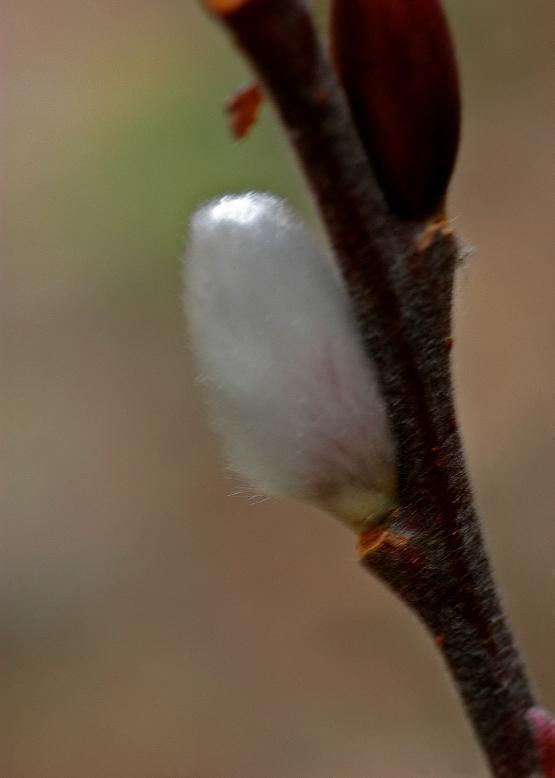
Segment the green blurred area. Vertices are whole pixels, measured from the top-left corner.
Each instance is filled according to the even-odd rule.
[[[251,76],[224,34],[193,0],[12,2],[4,1],[6,63],[3,74],[4,186],[2,346],[4,364],[2,472],[6,475],[1,611],[7,743],[0,750],[0,775],[12,778],[317,778],[486,776],[485,767],[440,665],[416,622],[392,598],[355,568],[351,538],[314,510],[291,504],[251,506],[230,492],[197,392],[180,309],[180,275],[188,218],[199,202],[223,192],[262,188],[284,196],[317,226],[316,215],[273,111],[267,104],[249,139],[237,144],[228,137],[223,110],[225,99]],[[480,250],[460,275],[455,366],[464,431],[474,483],[511,614],[546,705],[555,708],[554,647],[554,447],[553,176],[549,166],[554,130],[552,33],[555,17],[552,1],[448,0],[447,7],[457,42],[465,96],[465,132],[450,205],[459,232]],[[326,3],[316,6],[323,25]]]

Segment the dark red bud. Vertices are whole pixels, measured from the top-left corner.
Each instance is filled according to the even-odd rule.
[[[555,778],[555,720],[550,717],[546,712],[536,706],[528,711],[527,717],[532,729],[538,752],[542,773],[545,778]]]
[[[441,210],[456,158],[460,129],[460,101],[457,68],[449,29],[439,0],[333,0],[331,31],[333,53],[340,80],[346,92],[353,117],[380,186],[391,209],[403,219],[424,219]]]

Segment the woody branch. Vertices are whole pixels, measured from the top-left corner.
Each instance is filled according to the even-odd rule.
[[[457,427],[450,367],[452,339],[451,307],[454,275],[463,250],[444,221],[400,219],[389,209],[370,165],[343,94],[325,54],[306,6],[301,0],[205,0],[211,11],[223,22],[253,66],[264,87],[273,100],[314,195],[352,301],[366,349],[377,368],[381,389],[386,402],[397,451],[399,506],[382,525],[358,539],[362,564],[395,591],[419,616],[430,631],[447,664],[495,776],[499,778],[523,778],[539,773],[538,752],[527,716],[536,703],[497,593],[473,502]]]

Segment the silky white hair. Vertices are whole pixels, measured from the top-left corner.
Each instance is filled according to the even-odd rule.
[[[192,218],[189,247],[186,260],[184,302],[189,319],[192,341],[217,430],[221,434],[230,466],[264,495],[306,498],[327,508],[358,531],[383,517],[395,504],[394,448],[372,365],[362,347],[345,288],[328,251],[312,236],[281,199],[269,194],[251,192],[239,195],[226,195],[201,207]]]

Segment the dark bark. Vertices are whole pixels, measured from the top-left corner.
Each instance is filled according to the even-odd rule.
[[[447,664],[495,776],[499,778],[526,778],[539,773],[538,755],[526,713],[536,704],[494,583],[469,484],[456,419],[450,363],[452,341],[451,310],[454,273],[462,250],[444,221],[435,226],[398,220],[387,208],[305,4],[299,0],[243,0],[226,12],[213,0],[211,6],[249,59],[275,104],[319,206],[327,232],[350,293],[364,343],[378,373],[396,445],[400,506],[383,526],[361,538],[362,564],[395,591],[418,615],[430,631]]]

